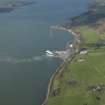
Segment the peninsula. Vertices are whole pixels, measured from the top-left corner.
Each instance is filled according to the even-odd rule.
[[[75,17],[71,18],[69,23],[64,24],[62,27],[64,27],[70,32],[76,33],[75,34],[74,39],[79,39],[80,41],[81,42],[76,41],[75,48],[77,50],[71,58],[71,59],[68,58],[64,63],[52,77],[49,85],[47,97],[43,105],[105,105],[105,1],[103,0],[95,0],[95,2],[90,6],[88,11]]]
[[[33,1],[22,1],[18,0],[20,1],[12,1],[7,3],[1,4],[0,5],[0,13],[6,13],[11,12],[16,9],[21,7],[33,4],[37,3]]]

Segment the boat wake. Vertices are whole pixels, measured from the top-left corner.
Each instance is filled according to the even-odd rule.
[[[33,56],[28,58],[26,57],[27,58],[22,57],[18,57],[8,56],[0,56],[0,63],[9,63],[13,64],[24,63],[29,63],[42,61],[46,59],[47,60],[49,60],[53,58],[54,57],[54,53],[49,50],[47,50],[44,52],[46,53],[40,56]]]
[[[29,63],[41,61],[45,59],[46,58],[48,58],[44,55],[42,56],[34,56],[29,58],[25,58],[11,57],[7,56],[3,57],[0,57],[0,63],[9,63],[13,64],[24,63]]]

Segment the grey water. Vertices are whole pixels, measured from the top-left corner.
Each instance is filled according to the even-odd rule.
[[[59,65],[63,62],[57,59],[53,59],[46,57],[45,52],[47,50],[60,50],[64,49],[65,46],[68,41],[72,41],[73,39],[70,35],[69,33],[61,31],[54,31],[52,36],[49,35],[49,27],[53,25],[60,24],[64,23],[68,21],[70,17],[75,16],[87,10],[89,0],[32,0],[37,2],[35,4],[18,8],[11,12],[7,13],[0,13],[0,105],[41,105],[45,97],[49,80],[51,76]],[[11,0],[0,0],[0,3],[4,2],[4,3],[9,1]],[[10,1],[14,1],[16,0],[12,0]]]

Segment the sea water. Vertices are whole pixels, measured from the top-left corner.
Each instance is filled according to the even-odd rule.
[[[53,33],[51,36],[49,30],[50,30],[50,26],[53,26],[58,24],[62,24],[68,21],[70,17],[75,16],[87,10],[88,0],[35,0],[37,4],[34,4],[15,9],[14,11],[7,13],[0,13],[0,105],[41,105],[45,97],[47,91],[47,87],[49,80],[51,76],[59,65],[63,62],[59,60],[46,57],[45,52],[47,50],[63,50],[67,42],[73,40],[72,36],[68,33],[63,31],[53,31]],[[5,3],[9,1],[16,1],[14,0],[0,0],[0,3]]]

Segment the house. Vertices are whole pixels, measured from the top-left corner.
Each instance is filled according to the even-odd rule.
[[[88,52],[86,48],[82,48],[81,50],[80,48],[80,54],[87,54]]]

